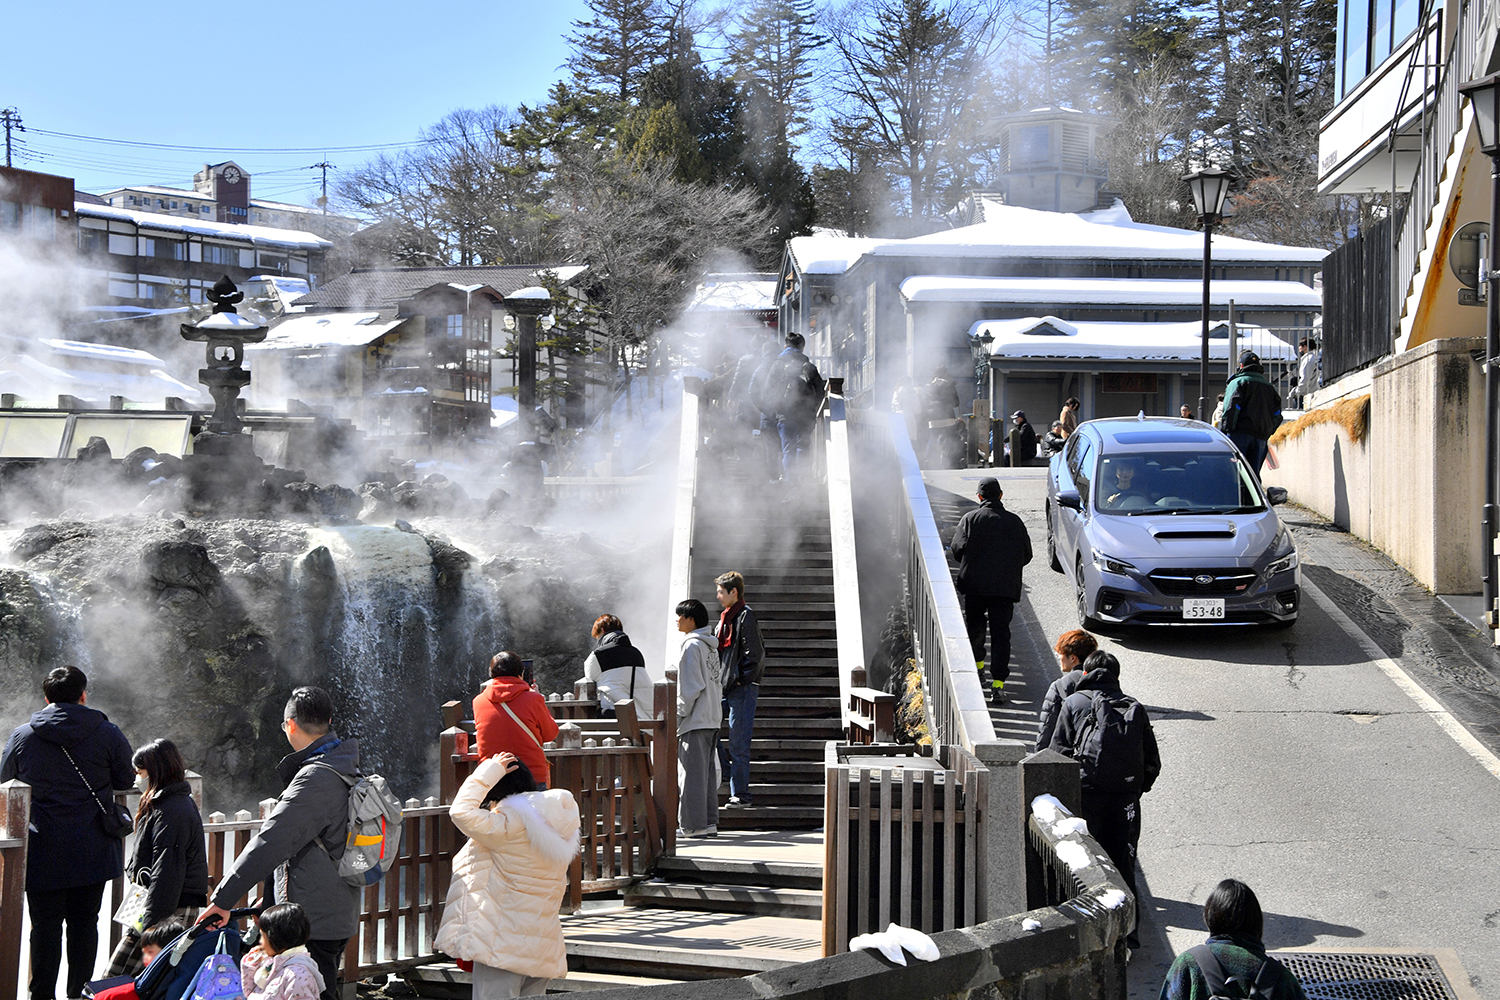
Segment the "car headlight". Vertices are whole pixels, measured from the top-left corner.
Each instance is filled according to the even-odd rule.
[[[1299,564],[1299,559],[1297,551],[1293,551],[1271,562],[1267,567],[1266,572],[1267,576],[1273,576],[1297,568]]]
[[[1124,576],[1128,570],[1132,570],[1136,568],[1133,564],[1103,554],[1095,550],[1092,557],[1094,565],[1101,571]]]

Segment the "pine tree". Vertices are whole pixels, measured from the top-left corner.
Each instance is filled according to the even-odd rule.
[[[745,88],[749,107],[747,131],[768,160],[793,154],[793,142],[809,130],[812,116],[810,85],[813,79],[815,54],[829,40],[816,31],[816,15],[812,0],[753,0],[741,13],[738,27],[728,37],[727,61]]]
[[[667,41],[663,31],[663,18],[653,0],[585,0],[594,17],[573,23],[574,32],[567,37],[576,52],[567,64],[580,84],[625,105],[631,102],[642,79],[650,67],[663,56]]]

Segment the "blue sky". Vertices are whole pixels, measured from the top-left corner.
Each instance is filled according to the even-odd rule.
[[[192,174],[205,162],[233,159],[252,173],[254,196],[303,203],[316,196],[319,171],[305,169],[324,158],[340,167],[354,167],[373,153],[336,151],[336,147],[405,142],[453,109],[497,104],[510,106],[541,101],[569,54],[564,35],[589,12],[582,0],[399,3],[389,0],[332,3],[268,0],[247,4],[190,4],[174,0],[139,0],[123,3],[18,0],[6,10],[6,53],[0,61],[0,107],[17,107],[28,130],[18,167],[73,176],[81,190],[100,191],[134,182],[190,187]],[[303,148],[318,152],[277,153],[178,151],[73,140],[39,134],[37,130],[147,143],[240,149]]]

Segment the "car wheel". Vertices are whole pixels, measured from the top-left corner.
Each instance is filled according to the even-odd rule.
[[[1089,604],[1081,553],[1075,562],[1075,599],[1080,626],[1083,630],[1091,632],[1099,632],[1103,623],[1089,614]]]
[[[1052,518],[1052,508],[1049,502],[1046,521],[1047,525],[1047,534],[1046,538],[1047,552],[1051,569],[1058,573],[1063,573],[1064,569],[1057,555]]]

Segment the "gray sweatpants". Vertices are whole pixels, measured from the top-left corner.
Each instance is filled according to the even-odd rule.
[[[718,794],[715,767],[717,730],[701,729],[679,735],[679,757],[684,773],[680,797],[679,824],[684,831],[697,832],[717,826]]]
[[[476,962],[472,974],[472,1000],[503,1000],[514,997],[544,995],[549,979],[523,976],[518,973],[495,968]]]

